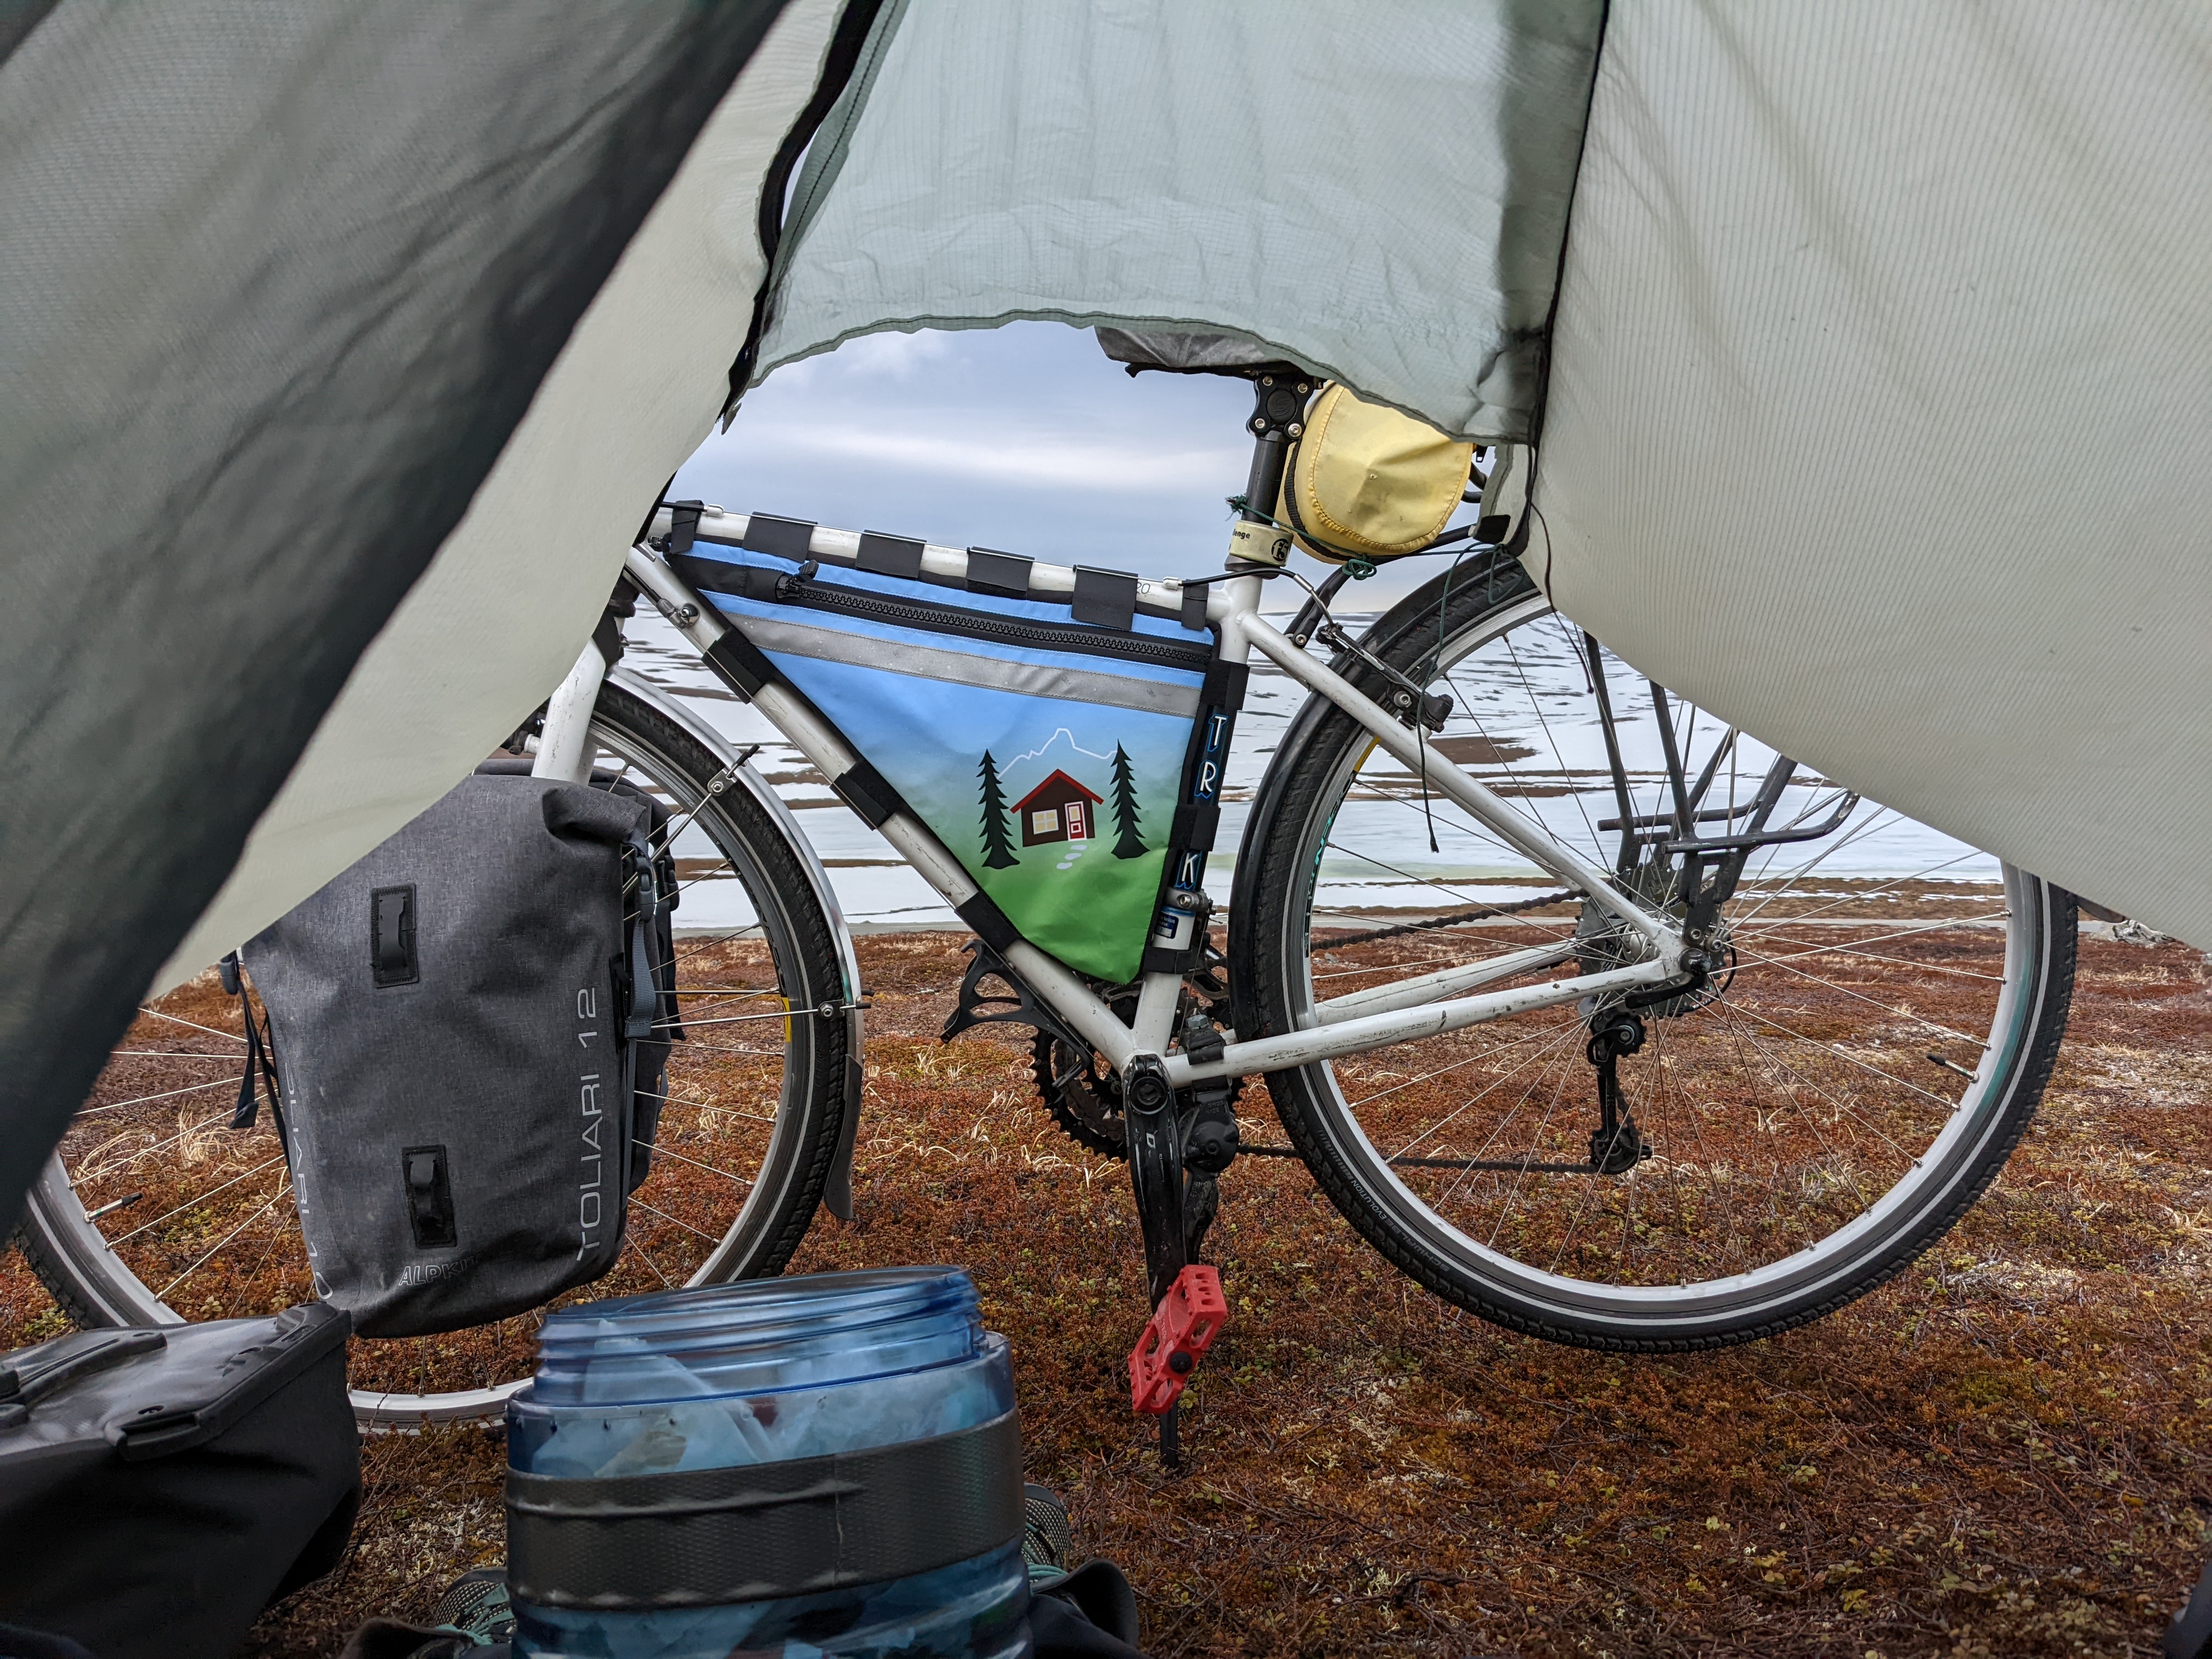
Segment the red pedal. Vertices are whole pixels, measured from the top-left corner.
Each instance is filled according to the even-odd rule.
[[[1210,1266],[1187,1265],[1153,1313],[1128,1361],[1133,1411],[1141,1414],[1163,1415],[1176,1404],[1191,1372],[1224,1324],[1228,1311],[1218,1271]]]

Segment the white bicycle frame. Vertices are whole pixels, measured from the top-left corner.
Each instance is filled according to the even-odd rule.
[[[1577,855],[1461,769],[1419,743],[1411,728],[1264,620],[1258,610],[1261,578],[1237,575],[1207,585],[1206,618],[1218,628],[1218,657],[1244,665],[1255,653],[1357,720],[1379,745],[1537,866],[1614,917],[1644,947],[1643,960],[1613,969],[1484,993],[1479,988],[1554,967],[1577,955],[1573,939],[1513,951],[1319,1002],[1306,1029],[1248,1041],[1231,1037],[1218,1058],[1200,1062],[1172,1047],[1182,975],[1160,971],[1143,975],[1133,1024],[1124,1024],[1084,979],[1024,939],[1000,953],[1035,994],[1120,1073],[1139,1055],[1160,1056],[1172,1086],[1277,1070],[1426,1037],[1591,996],[1652,986],[1679,976],[1686,945],[1673,922],[1618,891],[1601,870]],[[590,762],[586,730],[605,666],[596,646],[588,646],[549,704],[535,771],[580,781]],[[625,567],[632,581],[702,655],[728,631],[712,607],[657,555],[642,544],[629,550]],[[860,758],[840,733],[789,689],[771,682],[752,694],[754,705],[824,777],[842,776]],[[957,908],[981,889],[927,824],[899,811],[877,828],[945,902]],[[859,551],[857,533],[816,527],[809,551],[823,560],[849,567]],[[924,574],[961,583],[966,578],[966,551],[930,544],[923,552]],[[1038,562],[1029,571],[1031,594],[1073,593],[1075,570]],[[1182,603],[1182,583],[1148,580],[1139,584],[1139,603],[1175,611]],[[747,518],[708,508],[699,530],[734,544],[743,535]],[[653,533],[668,527],[665,508]]]

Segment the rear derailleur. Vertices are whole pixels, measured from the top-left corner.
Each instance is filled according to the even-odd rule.
[[[1617,1175],[1627,1172],[1652,1154],[1624,1099],[1618,1080],[1618,1059],[1640,1050],[1645,1039],[1644,1022],[1634,1012],[1618,1007],[1601,1012],[1592,1022],[1592,1033],[1586,1046],[1586,1057],[1596,1071],[1601,1124],[1589,1136],[1589,1168],[1595,1174]]]

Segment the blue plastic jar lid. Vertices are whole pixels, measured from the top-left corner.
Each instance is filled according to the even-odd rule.
[[[964,1270],[944,1267],[918,1267],[740,1282],[583,1304],[551,1313],[539,1333],[539,1364],[530,1396],[539,1406],[665,1400],[669,1359],[716,1391],[747,1395],[855,1382],[957,1363],[977,1354],[983,1340],[976,1291]],[[634,1370],[635,1389],[623,1386]]]

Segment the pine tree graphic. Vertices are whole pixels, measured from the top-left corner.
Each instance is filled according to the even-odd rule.
[[[1112,852],[1116,858],[1127,859],[1142,855],[1147,849],[1139,833],[1139,811],[1136,800],[1132,768],[1123,748],[1117,743],[1113,764],[1110,806],[1118,836]]]
[[[1013,867],[1019,861],[1010,838],[1006,808],[995,762],[988,750],[982,757],[980,770],[981,781],[981,825],[987,868]]]

